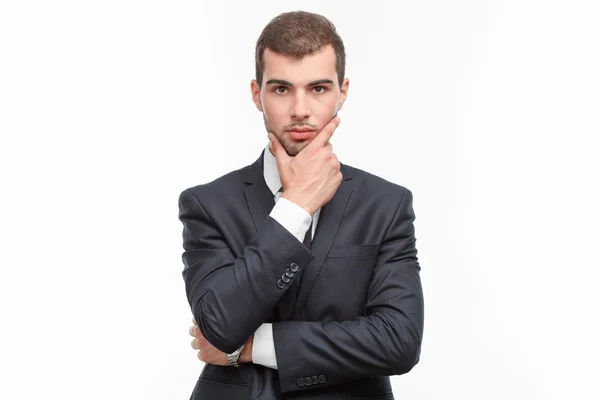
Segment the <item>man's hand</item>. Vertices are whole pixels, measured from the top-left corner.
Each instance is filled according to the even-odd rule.
[[[192,348],[198,350],[197,357],[202,361],[209,364],[224,366],[231,366],[227,360],[225,353],[217,349],[213,346],[205,339],[196,323],[195,319],[193,319],[193,326],[190,327],[189,332],[194,338],[191,343]],[[252,337],[246,342],[238,363],[248,363],[252,361],[252,351],[253,337]]]
[[[277,165],[283,189],[283,197],[299,205],[312,215],[321,207],[330,201],[340,185],[343,176],[340,171],[340,164],[337,157],[332,151],[332,145],[328,142],[335,130],[339,126],[340,118],[335,117],[321,130],[311,142],[294,157],[290,157],[274,134],[269,131],[269,137],[272,149],[277,161]]]

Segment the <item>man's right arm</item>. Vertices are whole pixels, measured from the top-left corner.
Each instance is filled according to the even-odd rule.
[[[280,279],[286,272],[298,268],[294,273],[295,276],[315,257],[297,237],[272,217],[268,216],[254,237],[244,249],[243,254],[235,258],[221,232],[207,213],[193,193],[186,189],[179,197],[179,218],[183,225],[183,246],[185,251],[182,256],[184,265],[183,276],[185,283],[187,298],[193,314],[204,337],[216,348],[226,353],[230,353],[245,343],[268,317],[281,297],[288,290],[293,278],[287,284]]]

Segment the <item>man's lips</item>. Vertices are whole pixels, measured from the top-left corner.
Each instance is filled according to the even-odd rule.
[[[304,140],[309,138],[315,130],[308,128],[295,128],[288,130],[288,131],[290,135],[293,140]]]
[[[289,131],[298,132],[310,132],[314,131],[314,129],[308,128],[291,128],[293,129],[289,129]]]

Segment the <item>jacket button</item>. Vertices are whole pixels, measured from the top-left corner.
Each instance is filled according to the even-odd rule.
[[[305,377],[304,380],[306,385],[309,386],[312,384],[312,381],[310,377]]]
[[[277,283],[278,288],[283,289],[286,285],[280,278]]]
[[[303,378],[299,378],[297,381],[297,385],[300,387],[304,386],[305,384],[305,382]]]
[[[291,263],[290,266],[290,270],[295,273],[296,272],[299,270],[299,266],[295,263]]]
[[[326,381],[326,377],[324,375],[320,375],[318,378],[318,382],[323,383],[327,382]]]
[[[290,268],[286,269],[285,274],[287,276],[290,278],[294,276],[294,275],[295,274],[288,269]]]
[[[290,282],[290,278],[288,277],[284,274],[281,276],[281,280],[286,283]]]
[[[317,376],[312,376],[311,378],[312,384],[316,384],[318,383],[318,379]]]

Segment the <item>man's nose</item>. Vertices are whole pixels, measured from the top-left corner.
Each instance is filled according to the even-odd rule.
[[[301,93],[295,96],[291,111],[293,119],[300,120],[307,119],[310,115],[310,110],[308,102],[308,95]]]

